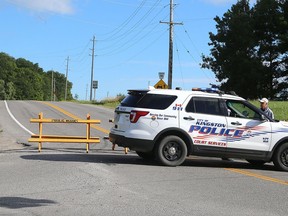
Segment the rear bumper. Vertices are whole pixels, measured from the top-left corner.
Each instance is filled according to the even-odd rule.
[[[109,139],[112,143],[122,147],[127,147],[132,150],[142,152],[150,152],[152,151],[154,147],[154,143],[153,140],[146,140],[142,139],[128,138],[124,136],[111,133],[109,133]]]

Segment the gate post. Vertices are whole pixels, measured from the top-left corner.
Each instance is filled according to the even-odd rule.
[[[87,122],[86,129],[86,139],[89,140],[91,135],[90,132],[90,123]],[[86,145],[86,153],[88,153],[89,149],[89,142],[87,142]],[[90,120],[90,114],[87,114],[87,118],[85,119]]]
[[[43,127],[42,122],[41,120],[39,123],[39,138],[41,141],[42,137],[42,131]],[[42,142],[39,142],[38,145],[38,152],[41,152],[42,146]],[[38,116],[39,119],[43,119],[43,114],[41,111]]]

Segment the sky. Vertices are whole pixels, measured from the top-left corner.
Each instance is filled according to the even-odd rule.
[[[68,80],[73,83],[72,92],[73,96],[77,95],[79,100],[89,100],[92,68],[92,59],[93,37],[95,37],[94,48],[93,80],[98,81],[98,89],[92,91],[91,98],[99,101],[108,98],[113,98],[120,94],[126,94],[128,89],[145,89],[156,84],[159,80],[159,72],[165,72],[164,81],[168,84],[169,25],[162,22],[169,22],[169,8],[170,0],[0,0],[0,52],[6,53],[15,58],[23,58],[37,64],[45,71],[53,70],[68,75]],[[216,24],[213,18],[224,15],[238,0],[174,0],[174,12],[173,21],[178,24],[174,24],[173,45],[173,71],[172,88],[180,87],[186,91],[194,87],[209,87],[211,83],[217,83],[214,73],[206,69],[201,69],[200,64],[202,62],[201,55],[209,55],[211,47],[209,45],[209,32],[216,33]]]

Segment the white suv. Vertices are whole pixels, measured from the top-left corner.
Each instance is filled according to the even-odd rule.
[[[272,161],[277,168],[281,170],[288,171],[288,124],[284,122],[275,121],[266,116],[262,111],[254,106],[244,99],[235,95],[225,94],[209,89],[205,91],[198,89],[195,91],[169,90],[155,89],[143,93],[132,106],[127,109],[122,105],[116,108],[115,113],[114,125],[111,129],[109,136],[110,141],[115,144],[135,150],[138,155],[143,158],[155,158],[163,164],[170,166],[176,166],[182,164],[188,155],[207,156],[225,158],[239,158],[246,159],[249,163],[260,165]]]

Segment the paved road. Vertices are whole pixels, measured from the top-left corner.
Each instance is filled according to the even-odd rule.
[[[129,215],[222,215],[259,215],[263,216],[278,215],[287,215],[288,173],[276,171],[271,163],[261,167],[254,167],[242,160],[226,161],[214,158],[189,157],[181,167],[164,167],[151,162],[145,162],[132,152],[125,155],[120,147],[112,152],[110,143],[103,139],[110,127],[108,119],[113,117],[113,110],[106,109],[90,105],[83,105],[72,103],[43,103],[32,101],[7,101],[11,113],[28,132],[17,124],[8,113],[4,101],[0,101],[0,215]],[[30,136],[29,131],[36,134],[38,130],[37,124],[31,124],[28,119],[37,117],[39,112],[43,112],[46,118],[71,118],[71,114],[84,119],[89,112],[93,118],[102,120],[99,130],[93,129],[92,135],[101,137],[101,143],[92,145],[88,154],[85,153],[85,148],[83,144],[43,144],[43,151],[38,153],[37,144],[26,142]],[[79,125],[74,125],[64,128],[60,125],[45,125],[45,132],[55,134],[66,134],[81,135],[83,131]]]

